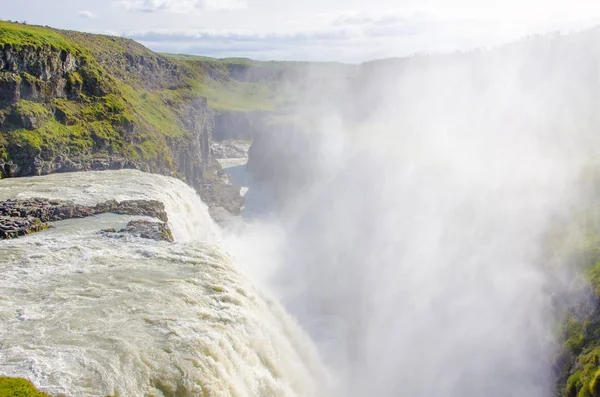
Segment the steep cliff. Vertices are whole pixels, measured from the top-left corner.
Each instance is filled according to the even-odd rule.
[[[0,177],[13,177],[75,171],[131,168],[178,177],[195,187],[211,206],[221,206],[233,213],[238,213],[243,201],[236,189],[223,183],[223,172],[211,154],[214,124],[214,112],[209,102],[226,109],[237,109],[231,104],[244,103],[249,111],[254,106],[270,109],[274,106],[261,97],[252,102],[247,98],[254,88],[230,83],[226,74],[213,81],[209,75],[210,65],[156,54],[137,43],[127,39],[0,22]]]
[[[213,137],[216,141],[231,140],[252,140],[259,132],[268,128],[269,118],[269,113],[261,111],[247,112],[223,111],[215,113],[215,125]]]

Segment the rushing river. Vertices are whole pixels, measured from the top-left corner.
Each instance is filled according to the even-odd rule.
[[[239,266],[220,247],[221,233],[210,217],[206,207],[191,188],[175,179],[132,171],[74,173],[0,181],[0,199],[35,197],[69,199],[84,204],[92,204],[109,199],[156,199],[164,202],[176,241],[172,244],[135,238],[117,239],[104,236],[98,231],[110,227],[118,227],[137,217],[110,214],[55,223],[53,229],[17,239],[0,241],[0,375],[28,378],[47,393],[75,396],[119,395],[126,396],[322,396],[326,373],[310,340],[276,302],[255,289]]]

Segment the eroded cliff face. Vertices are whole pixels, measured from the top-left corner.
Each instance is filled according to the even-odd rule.
[[[0,45],[0,101],[5,104],[15,104],[21,99],[39,101],[50,100],[54,98],[64,98],[75,99],[80,96],[83,86],[82,76],[74,75],[80,68],[82,61],[69,52],[55,49],[49,46],[42,48],[36,48],[32,46],[27,46],[16,48],[9,44]]]
[[[244,204],[244,200],[240,193],[239,188],[230,185],[228,177],[218,164],[212,152],[213,131],[215,123],[214,111],[209,107],[205,98],[193,104],[188,112],[186,125],[191,134],[191,150],[181,151],[179,164],[185,180],[199,191],[204,201],[213,204],[209,207],[212,214],[220,206],[233,215],[239,215]]]
[[[215,141],[234,140],[243,140],[250,141],[260,132],[268,128],[268,113],[259,111],[255,112],[246,112],[220,111],[215,114],[215,127],[213,137]]]
[[[237,215],[244,202],[238,190],[226,185],[223,172],[211,153],[214,125],[214,112],[203,97],[195,95],[172,99],[162,94],[162,89],[175,91],[182,78],[181,68],[177,64],[150,51],[135,42],[113,38],[131,52],[122,52],[109,57],[110,50],[97,52],[97,58],[75,48],[71,51],[50,46],[0,44],[0,177],[4,178],[80,171],[131,168],[180,178],[198,190],[204,200],[212,207],[222,207]],[[84,41],[91,35],[69,33]]]

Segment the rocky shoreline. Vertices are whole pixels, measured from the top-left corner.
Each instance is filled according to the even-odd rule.
[[[114,200],[110,200],[91,206],[82,205],[66,200],[54,200],[42,198],[33,198],[21,200],[7,200],[0,203],[0,240],[16,238],[47,229],[53,227],[48,223],[75,218],[82,218],[107,213],[142,216],[157,218],[161,222],[133,221],[128,224],[126,228],[114,233],[127,234],[158,240],[173,241],[173,236],[167,224],[168,217],[162,202],[154,200],[129,200],[118,202]]]

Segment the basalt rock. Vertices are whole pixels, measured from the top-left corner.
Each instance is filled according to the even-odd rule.
[[[10,44],[0,44],[0,102],[13,104],[22,99],[39,101],[50,100],[54,98],[78,98],[82,89],[81,84],[74,84],[73,74],[79,70],[82,62],[70,52],[46,46],[41,48],[32,45],[28,45],[16,47]]]
[[[126,215],[133,215],[154,217],[164,222],[168,222],[168,217],[165,211],[163,203],[155,200],[130,200],[118,202],[114,200],[112,200],[98,204],[93,208],[97,214],[110,212],[111,213]]]
[[[114,229],[107,229],[102,231],[103,234],[109,237],[116,237],[121,238],[127,236],[131,236],[158,241],[162,241],[173,242],[174,240],[172,233],[167,223],[161,222],[155,222],[143,220],[135,220],[129,222],[126,227],[117,231]]]
[[[0,239],[11,239],[37,232],[52,227],[49,225],[41,221],[37,218],[29,217],[22,217],[0,216]]]
[[[22,200],[8,200],[0,203],[0,239],[12,238],[43,230],[51,226],[46,223],[75,218],[81,218],[106,213],[154,217],[164,222],[168,222],[168,217],[165,211],[163,203],[155,200],[128,200],[119,202],[111,200],[92,206],[81,205],[68,200],[54,200],[42,198],[34,198]]]
[[[249,141],[226,140],[224,141],[213,141],[211,146],[214,157],[218,159],[241,158],[248,158],[248,151],[251,145]]]

